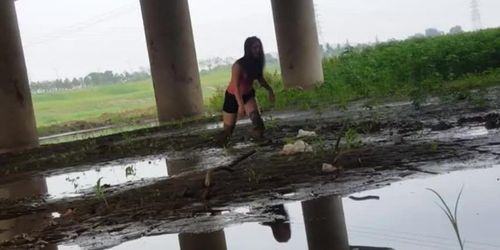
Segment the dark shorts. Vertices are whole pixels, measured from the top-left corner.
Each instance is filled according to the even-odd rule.
[[[229,113],[237,113],[239,107],[235,96],[227,91],[226,90],[225,95],[223,107],[223,111]],[[249,100],[250,100],[255,97],[255,90],[252,89],[249,93],[243,95],[242,98],[245,105]]]

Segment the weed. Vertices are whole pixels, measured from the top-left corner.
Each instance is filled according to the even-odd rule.
[[[273,129],[278,127],[279,121],[281,119],[277,118],[274,118],[271,114],[268,120],[267,118],[266,122],[265,120],[266,126],[269,129]]]
[[[254,182],[257,184],[259,184],[261,177],[261,175],[256,173],[255,170],[248,168],[250,169],[245,169],[245,173],[246,173],[248,177],[248,181],[249,183]]]
[[[126,179],[127,178],[130,176],[136,176],[136,170],[134,166],[132,165],[128,166],[127,166],[125,170]]]
[[[345,133],[344,137],[345,137],[347,148],[350,149],[359,147],[362,144],[361,139],[357,131],[353,128],[349,128]]]
[[[460,235],[458,223],[457,213],[458,209],[458,205],[463,189],[463,187],[462,187],[455,203],[454,211],[453,213],[448,205],[444,200],[442,196],[436,191],[432,189],[428,188],[428,190],[434,193],[440,200],[443,206],[440,206],[440,207],[446,215],[452,226],[455,233],[461,249],[462,250],[464,249],[463,242]]]
[[[101,179],[102,181],[103,177],[100,177],[97,181],[95,188],[96,193],[97,197],[98,197],[103,200],[107,208],[109,205],[105,196],[104,189],[101,184]]]
[[[432,152],[436,152],[437,151],[439,146],[437,142],[436,144],[435,142],[431,144],[431,150]]]

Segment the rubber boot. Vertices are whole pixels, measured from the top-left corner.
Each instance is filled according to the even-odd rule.
[[[223,127],[223,131],[222,131],[216,136],[215,141],[216,145],[223,147],[227,145],[232,134],[234,129],[234,125],[230,125],[224,124]]]
[[[263,120],[261,117],[260,113],[257,111],[255,111],[249,114],[249,116],[251,121],[253,125],[253,127],[250,132],[250,135],[252,139],[260,141],[264,139],[264,134],[265,128]]]

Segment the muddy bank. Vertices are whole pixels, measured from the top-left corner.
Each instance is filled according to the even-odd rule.
[[[64,242],[72,242],[91,248],[105,247],[142,236],[169,233],[218,230],[227,225],[248,221],[266,221],[272,218],[256,209],[254,213],[236,213],[232,210],[242,206],[257,207],[268,206],[290,200],[305,200],[332,194],[345,195],[386,185],[397,181],[474,167],[485,167],[499,163],[500,136],[494,126],[499,116],[494,108],[478,110],[463,103],[445,105],[441,103],[424,106],[418,111],[408,104],[384,105],[369,109],[359,106],[343,112],[327,110],[322,112],[306,112],[296,116],[287,115],[267,121],[269,140],[263,143],[252,143],[243,138],[249,125],[240,125],[231,142],[233,146],[243,141],[245,146],[232,149],[226,153],[232,155],[232,162],[216,163],[208,169],[197,170],[140,184],[130,183],[102,188],[102,195],[91,192],[79,197],[46,201],[44,196],[0,201],[0,220],[16,219],[28,216],[48,217],[46,225],[25,236],[14,237],[0,246],[7,248],[20,248]],[[184,151],[193,152],[209,149],[215,146],[212,139],[218,130],[159,127],[88,140],[47,146],[20,154],[0,155],[1,181],[5,183],[35,175],[49,176],[56,173],[95,168],[104,162],[115,161],[127,162],[138,157],[155,157]],[[285,157],[279,153],[284,143],[293,139],[300,128],[313,130],[320,136],[305,140],[314,147],[314,152]],[[350,148],[346,138],[342,139],[340,152],[335,150],[338,139],[348,128],[357,131],[360,144],[358,148]],[[481,128],[487,131],[476,134],[466,133],[473,128]],[[322,169],[323,162],[332,164],[334,168],[327,172]],[[62,214],[61,219],[47,216],[55,212]]]

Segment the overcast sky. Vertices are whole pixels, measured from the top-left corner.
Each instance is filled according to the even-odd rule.
[[[112,70],[117,72],[137,70],[141,67],[149,67],[139,0],[18,0],[16,4],[30,80],[42,80],[68,77],[83,76],[92,71]],[[470,0],[315,0],[316,9],[320,31],[320,43],[344,43],[373,42],[377,36],[380,42],[391,38],[402,39],[417,33],[423,33],[426,28],[434,27],[447,32],[452,26],[460,25],[466,30],[472,30]],[[270,0],[189,0],[198,59],[204,59],[215,56],[226,57],[237,57],[241,55],[243,41],[247,36],[256,35],[262,38],[266,52],[277,52]],[[481,17],[483,28],[500,26],[500,0],[479,0]]]

